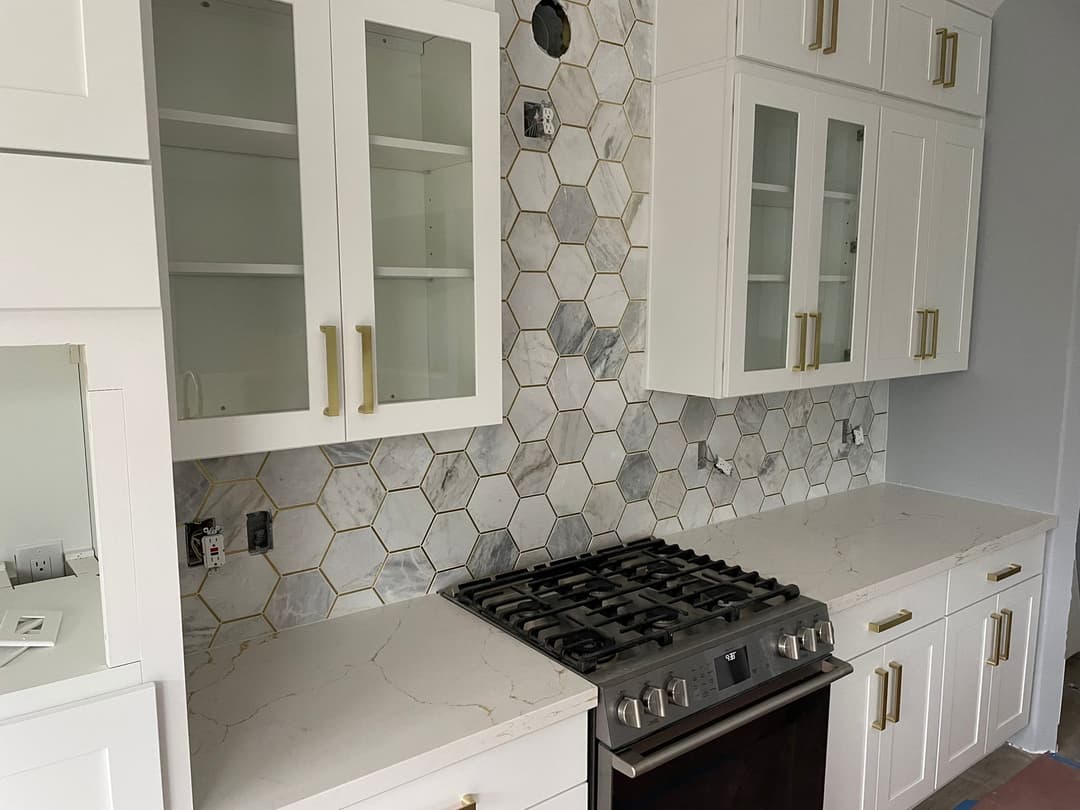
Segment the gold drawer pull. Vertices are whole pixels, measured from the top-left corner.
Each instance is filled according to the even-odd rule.
[[[373,353],[373,327],[369,325],[357,325],[356,330],[361,336],[362,360],[362,383],[363,389],[362,402],[358,409],[361,414],[374,414],[374,384]]]
[[[825,0],[818,0],[816,31],[816,37],[809,47],[811,51],[820,49],[822,46],[824,34]]]
[[[1014,615],[1012,609],[1003,609],[1000,611],[1005,620],[1003,648],[999,656],[1001,661],[1008,661],[1011,651],[1011,646],[1013,622]]]
[[[870,631],[874,633],[880,633],[885,632],[909,621],[913,618],[913,613],[908,610],[902,610],[887,619],[877,622],[870,622],[868,626]]]
[[[987,573],[987,581],[996,583],[1002,581],[1018,574],[1022,572],[1022,566],[1018,564],[1011,564],[1007,567],[999,571]]]
[[[929,359],[929,355],[927,350],[928,332],[928,327],[930,314],[930,310],[926,309],[919,309],[915,312],[921,317],[921,323],[919,349],[913,358],[922,360]]]
[[[994,631],[992,651],[991,657],[985,662],[993,667],[997,667],[1001,661],[1000,651],[1002,639],[1002,626],[1003,618],[1001,614],[994,612],[990,617],[994,624]]]
[[[814,361],[806,366],[808,370],[820,370],[821,352],[822,313],[810,313],[809,318],[815,320]]]
[[[888,715],[888,689],[889,671],[878,667],[875,672],[879,680],[879,692],[877,718],[872,723],[872,728],[879,731],[885,731]]]
[[[340,377],[338,359],[338,330],[336,326],[330,325],[320,326],[320,331],[324,334],[326,351],[327,385],[328,406],[322,411],[326,417],[338,417],[340,413]]]
[[[939,332],[940,318],[940,309],[927,309],[927,317],[933,316],[934,323],[931,340],[931,347],[928,356],[924,359],[937,359],[938,353]]]
[[[902,687],[903,666],[895,661],[889,663],[889,668],[893,671],[894,679],[894,695],[893,693],[894,706],[893,711],[886,718],[894,724],[899,724],[901,717]]]
[[[806,356],[808,328],[808,313],[798,313],[794,316],[799,323],[800,330],[799,345],[799,362],[793,366],[793,371],[803,372],[807,370]]]
[[[938,78],[934,79],[932,83],[939,86],[944,85],[947,77],[949,31],[945,28],[940,28],[936,30],[935,35],[941,38],[940,45],[940,52],[939,73]]]
[[[839,17],[839,10],[840,0],[833,0],[833,4],[831,24],[831,34],[830,45],[823,50],[823,54],[830,55],[837,53],[838,39]]]
[[[477,803],[476,796],[471,794],[466,794],[461,797],[461,810],[477,810]]]
[[[943,83],[943,87],[947,89],[955,88],[957,83],[958,54],[959,44],[959,33],[953,32],[948,35],[947,40],[952,42],[953,46],[951,64],[951,78]]]

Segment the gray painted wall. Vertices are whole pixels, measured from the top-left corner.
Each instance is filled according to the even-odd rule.
[[[1072,375],[1080,213],[1080,154],[1075,145],[1080,126],[1080,55],[1074,44],[1080,31],[1080,5],[1070,0],[1007,0],[994,20],[990,97],[975,295],[971,364],[969,372],[893,382],[891,391],[890,442],[887,476],[890,481],[1059,514],[1062,526],[1052,535],[1047,564],[1033,723],[1017,742],[1032,750],[1054,747],[1059,710],[1065,636],[1080,503],[1079,375]]]

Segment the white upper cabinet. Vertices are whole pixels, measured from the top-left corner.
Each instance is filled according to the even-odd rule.
[[[875,89],[880,88],[883,58],[886,0],[860,0],[856,3],[831,0],[739,0],[737,54],[824,77]]]
[[[501,414],[499,330],[498,44],[497,15],[444,0],[413,2],[290,0],[204,6],[196,0],[156,0],[154,19],[172,358],[175,457],[179,458],[242,453],[497,422]]]
[[[948,0],[889,0],[886,30],[885,63],[883,89],[889,93],[979,116],[985,115],[989,71],[991,20]]]
[[[28,2],[24,0],[0,0],[0,148],[146,160],[148,153],[140,0],[55,0],[51,2]]]

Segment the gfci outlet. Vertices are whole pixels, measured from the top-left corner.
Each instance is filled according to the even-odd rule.
[[[18,547],[15,551],[16,575],[20,585],[65,576],[65,567],[62,541],[57,540]]]

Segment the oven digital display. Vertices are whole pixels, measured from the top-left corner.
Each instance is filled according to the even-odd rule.
[[[750,678],[750,669],[746,646],[727,652],[715,659],[715,664],[717,679],[717,685],[720,691]]]

